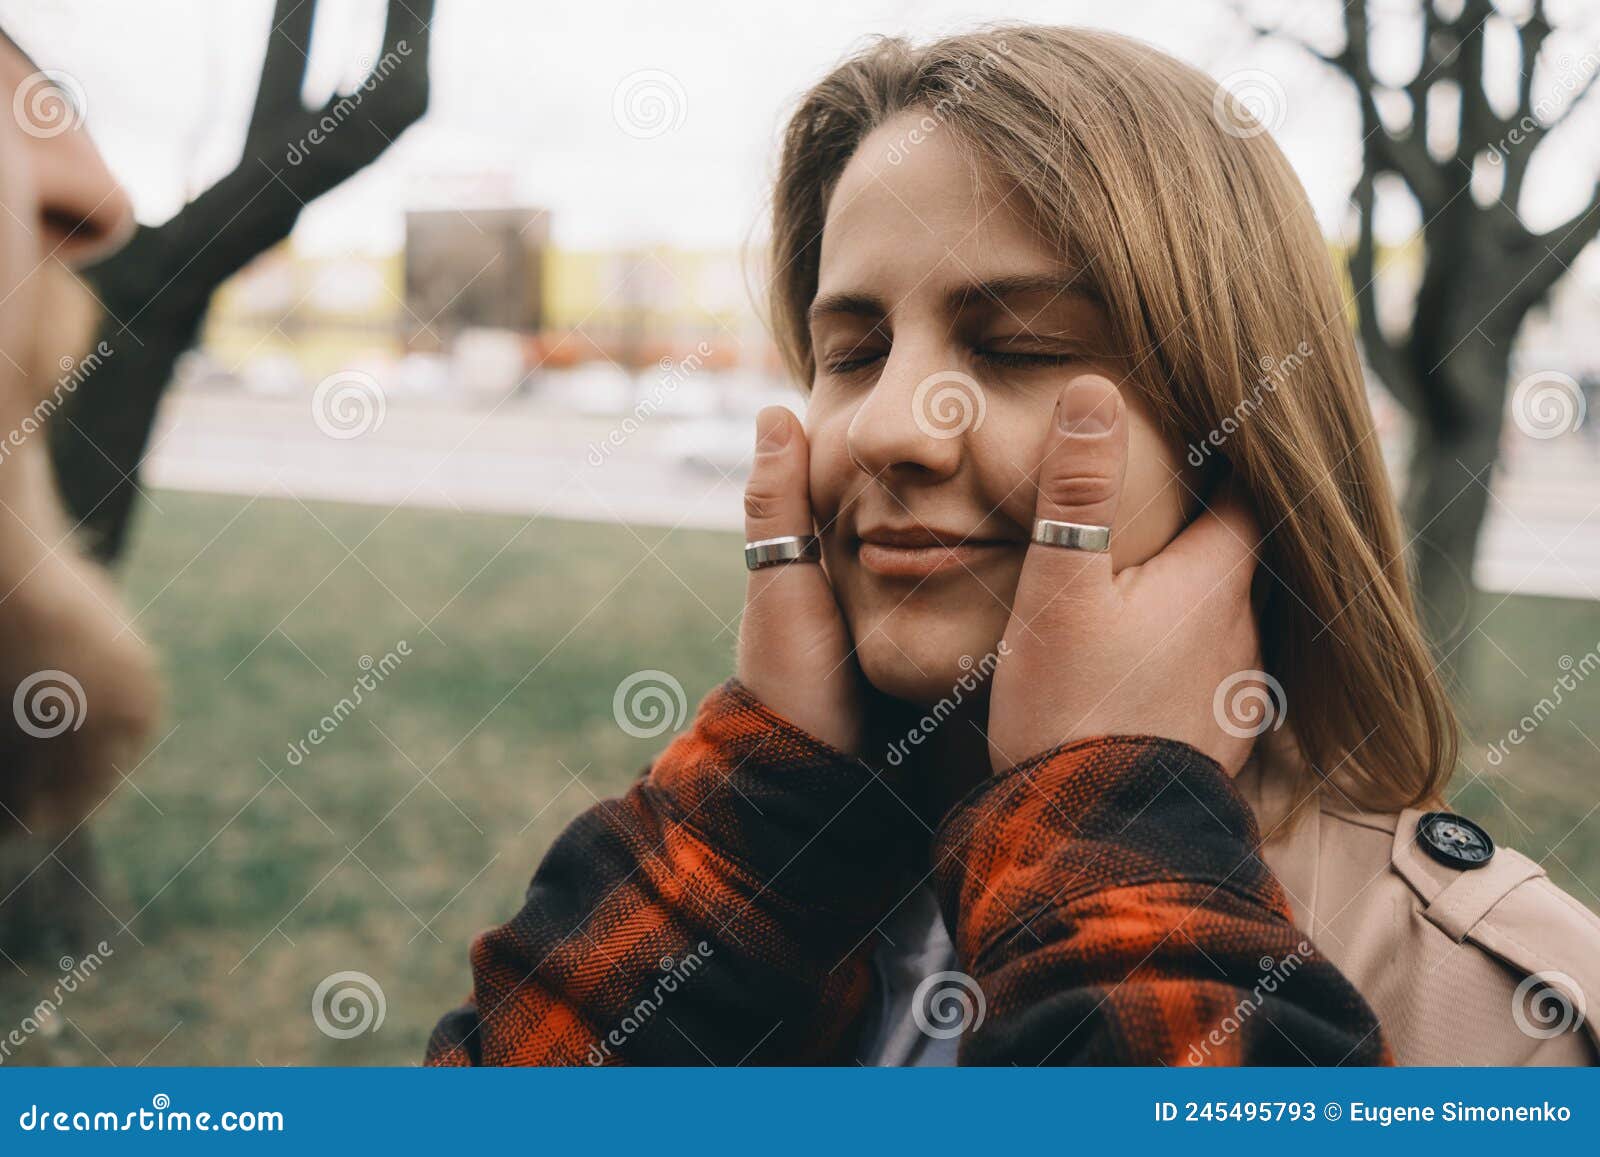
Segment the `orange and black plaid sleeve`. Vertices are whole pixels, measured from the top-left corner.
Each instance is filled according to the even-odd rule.
[[[734,681],[709,694],[690,729],[678,737],[625,797],[599,804],[576,819],[554,843],[534,876],[519,915],[476,939],[470,952],[474,986],[467,1005],[443,1017],[428,1042],[427,1063],[437,1065],[847,1063],[852,1060],[870,987],[874,927],[904,889],[903,868],[926,849],[927,831],[876,772],[809,736],[766,708]]]
[[[1351,984],[1296,929],[1282,888],[1255,853],[1260,840],[1253,814],[1216,763],[1186,744],[1144,737],[1114,736],[1078,742],[1041,755],[983,783],[947,816],[935,839],[936,876],[961,963],[985,996],[986,1016],[961,1043],[962,1064],[1375,1064],[1389,1061],[1375,1016]]]

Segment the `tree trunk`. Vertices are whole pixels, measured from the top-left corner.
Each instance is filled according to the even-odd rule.
[[[1454,399],[1456,405],[1420,414],[1411,453],[1404,504],[1407,525],[1414,538],[1411,547],[1419,609],[1445,679],[1458,686],[1465,675],[1471,634],[1475,633],[1473,564],[1490,497],[1491,471],[1497,459],[1503,420],[1503,397],[1509,369],[1506,353],[1510,340],[1497,345],[1480,336],[1457,345],[1455,351],[1436,363],[1438,382],[1427,382],[1426,391],[1430,397]],[[1432,360],[1425,352],[1418,361]]]
[[[137,295],[128,295],[120,285],[98,281],[98,291],[110,312],[97,339],[113,352],[98,369],[87,375],[48,428],[58,486],[64,503],[77,527],[80,543],[96,560],[108,566],[119,560],[127,544],[141,470],[160,403],[169,384],[176,360],[191,345],[205,311],[203,301],[186,310],[163,301],[155,319],[141,317],[140,338],[123,331],[113,316],[128,317],[145,307]]]

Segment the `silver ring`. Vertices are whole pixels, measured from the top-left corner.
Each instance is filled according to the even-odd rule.
[[[750,571],[793,562],[820,562],[821,550],[819,541],[815,535],[790,535],[746,543],[744,552],[746,567]]]
[[[1041,519],[1036,519],[1033,526],[1032,541],[1045,545],[1088,552],[1105,552],[1109,548],[1110,528],[1106,526]]]

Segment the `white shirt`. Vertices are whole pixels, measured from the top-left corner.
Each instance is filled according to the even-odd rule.
[[[939,1038],[922,1031],[912,1013],[917,1003],[919,985],[931,976],[956,970],[956,954],[932,887],[924,885],[911,894],[880,926],[885,940],[874,956],[877,996],[868,1014],[871,1024],[864,1039],[860,1061],[866,1065],[892,1067],[954,1067],[959,1037]]]

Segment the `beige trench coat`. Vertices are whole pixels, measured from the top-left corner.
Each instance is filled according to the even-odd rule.
[[[1287,823],[1290,804],[1281,777],[1264,777],[1253,761],[1235,781],[1270,837],[1261,854],[1289,895],[1297,922],[1321,953],[1339,967],[1375,1009],[1397,1063],[1407,1065],[1588,1065],[1600,1063],[1600,918],[1551,882],[1541,866],[1509,848],[1497,847],[1487,864],[1461,871],[1432,857],[1418,841],[1420,810],[1381,814],[1347,810],[1337,798],[1307,801]]]

